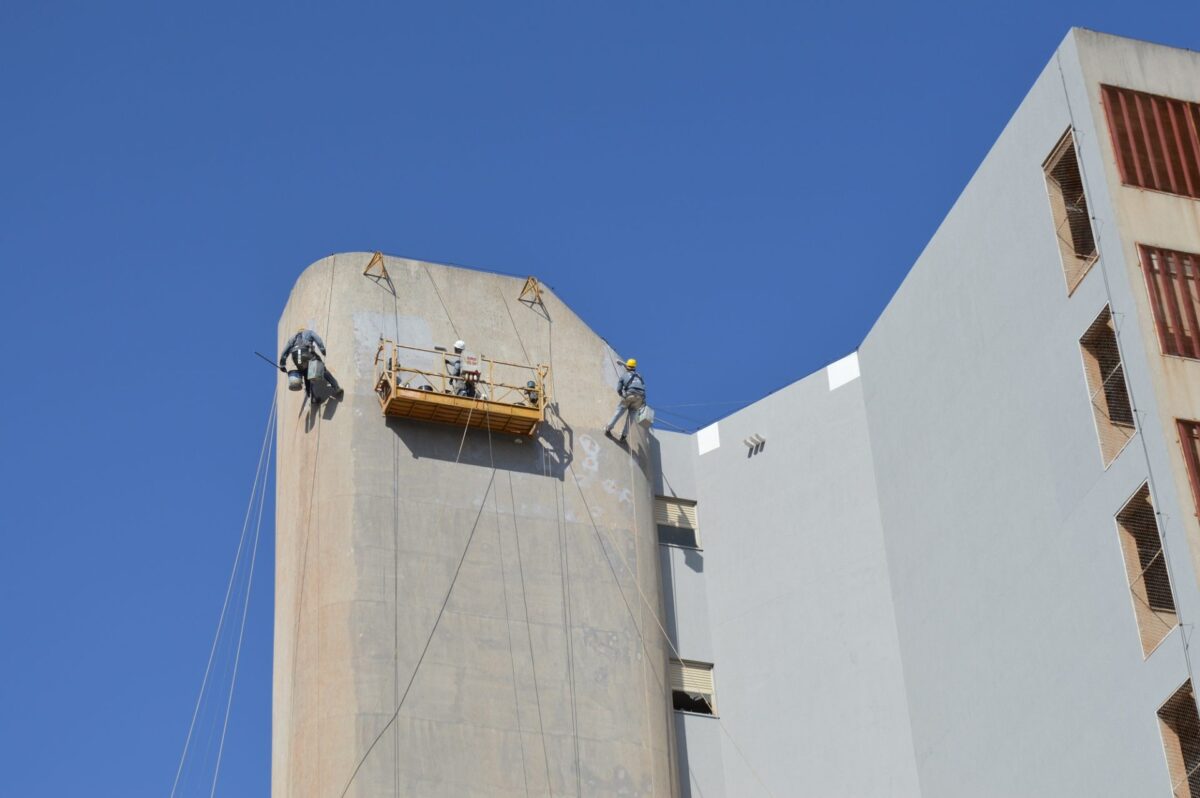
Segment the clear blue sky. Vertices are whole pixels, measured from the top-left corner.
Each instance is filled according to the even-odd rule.
[[[295,277],[308,263],[333,251],[368,250],[540,276],[623,354],[640,357],[656,405],[751,399],[853,351],[1071,24],[1200,49],[1199,2],[818,3],[310,3],[40,3],[12,0],[0,5],[0,250],[8,387],[0,416],[0,632],[0,794],[7,796],[165,796],[169,792],[239,532],[275,375],[251,351],[273,349],[276,320]],[[265,796],[268,791],[273,540],[268,533],[259,567],[219,796]],[[693,427],[731,408],[683,408],[673,422]],[[180,795],[208,795],[204,773],[195,771]]]

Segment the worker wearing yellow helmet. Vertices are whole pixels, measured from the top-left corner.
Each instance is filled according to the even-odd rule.
[[[618,381],[617,391],[620,397],[613,417],[605,428],[605,435],[612,437],[612,430],[624,414],[625,417],[619,441],[623,443],[627,438],[630,416],[645,405],[645,384],[643,379],[637,371],[637,362],[635,358],[630,358],[625,361],[625,372]]]

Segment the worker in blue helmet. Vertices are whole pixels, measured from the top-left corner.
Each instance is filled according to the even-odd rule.
[[[286,361],[290,355],[303,380],[306,395],[313,406],[321,404],[327,396],[313,391],[313,382],[320,377],[328,386],[332,395],[339,399],[345,395],[336,379],[325,366],[323,358],[326,354],[326,347],[322,339],[313,331],[301,326],[283,348],[279,361],[280,371],[287,372]]]
[[[619,441],[624,443],[627,438],[630,417],[638,410],[645,405],[645,384],[643,379],[637,371],[637,361],[633,357],[625,361],[625,372],[618,381],[617,391],[620,398],[613,416],[605,429],[605,435],[612,437],[612,430],[624,414],[625,418]]]

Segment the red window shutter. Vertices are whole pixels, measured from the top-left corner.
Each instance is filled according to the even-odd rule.
[[[1200,268],[1200,255],[1143,245],[1139,245],[1140,259],[1162,352],[1165,354],[1200,359],[1200,287],[1197,282]]]
[[[1112,86],[1104,85],[1102,89],[1103,102],[1122,180],[1124,184],[1200,199],[1200,104]]]

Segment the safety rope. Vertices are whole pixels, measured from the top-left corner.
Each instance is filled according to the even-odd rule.
[[[304,596],[307,580],[307,565],[310,543],[313,532],[313,524],[317,477],[319,468],[321,445],[322,418],[319,410],[316,414],[313,458],[307,509],[305,520],[305,533],[301,556],[299,583],[297,589],[295,620],[293,628],[291,691],[289,698],[289,717],[294,719],[297,692],[296,683],[298,672],[298,656]],[[326,313],[324,328],[328,337],[336,273],[335,263],[331,261]],[[317,627],[318,639],[316,649],[316,672],[320,673],[320,623]],[[320,607],[320,583],[318,570],[316,582],[316,606]],[[320,549],[320,524],[316,523],[318,550]],[[317,704],[320,705],[320,679],[317,683]],[[310,414],[316,410],[311,404],[311,400],[306,397]],[[289,794],[294,790],[294,784],[289,776]]]
[[[169,797],[174,798],[178,788],[189,752],[199,714],[207,689],[218,645],[227,616],[228,608],[240,562],[245,548],[245,543],[256,498],[259,493],[260,480],[263,480],[263,492],[265,493],[266,464],[269,459],[268,448],[271,438],[277,411],[276,392],[272,393],[272,399],[254,478],[245,514],[233,565],[231,570],[216,629],[192,715]]]
[[[1126,386],[1131,409],[1139,416],[1136,433],[1139,439],[1147,472],[1147,482],[1156,517],[1165,520],[1169,518],[1161,509],[1151,458],[1141,422],[1145,415],[1139,411],[1132,386],[1127,381]],[[1128,363],[1122,343],[1122,325],[1117,323],[1117,314],[1113,309],[1113,295],[1104,260],[1102,256],[1096,264],[1102,279],[1107,303],[1113,316],[1113,331],[1121,364]],[[1194,673],[1190,653],[1190,642],[1187,631],[1190,624],[1185,624],[1177,602],[1176,609],[1182,652],[1190,679]],[[1056,54],[1055,59],[1071,124],[1072,135],[1078,134],[1074,113],[1061,62],[1061,56]],[[1178,573],[1171,565],[1172,559],[1162,524],[1156,524],[1165,564],[1169,574]],[[1076,157],[1086,197],[1092,195],[1082,157]],[[1095,238],[1098,245],[1101,220],[1089,214],[1089,221],[1097,228]]]
[[[264,475],[263,488],[260,492],[258,510],[246,587],[230,684],[219,743],[216,763],[214,770],[210,793],[210,798],[214,798],[216,792],[225,742],[237,679],[252,588],[266,496],[267,479]],[[274,436],[269,436],[265,461],[269,464],[273,450]],[[277,402],[272,402],[272,416]]]
[[[521,720],[520,703],[514,651],[512,641],[512,630],[507,585],[507,577],[504,561],[504,548],[497,491],[492,491],[493,509],[496,525],[496,530],[507,639],[510,658],[515,716],[521,753],[522,774],[525,794],[529,796],[529,785],[524,736]],[[489,459],[494,475],[495,469],[490,414],[485,405],[485,426],[487,430]],[[539,730],[541,721],[539,701]],[[544,737],[543,731],[543,751],[545,756]],[[534,674],[536,693],[536,668]],[[528,630],[528,613],[526,622]]]
[[[608,552],[610,547],[617,555],[628,573],[632,574],[635,588],[644,605],[649,612],[664,640],[678,661],[683,658],[658,616],[656,610],[643,591],[637,577],[637,571],[632,568],[620,550],[610,537],[601,534],[581,485],[572,465],[568,465],[567,469],[571,474],[588,516],[589,521],[600,543],[623,601],[637,627],[637,619],[632,610]],[[720,718],[715,718],[742,758],[744,763],[769,796],[773,798],[774,794],[750,762],[741,748],[736,742]],[[639,635],[645,647],[645,642],[639,628]],[[604,545],[605,538],[609,543],[609,547]]]

